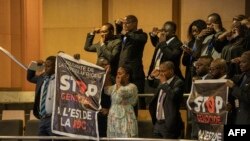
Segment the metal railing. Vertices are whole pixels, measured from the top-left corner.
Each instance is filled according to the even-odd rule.
[[[138,94],[138,97],[153,97],[155,95],[152,93],[145,94],[147,93],[143,94]],[[189,93],[183,93],[185,94],[182,96],[187,97],[189,96]]]
[[[68,137],[52,136],[0,136],[0,139],[9,140],[17,139],[18,140],[66,140],[70,141],[79,140],[94,140],[89,138],[73,137]],[[102,137],[104,138],[99,138],[99,140],[104,141],[193,141],[195,140],[178,139],[164,139],[148,138],[110,138]]]

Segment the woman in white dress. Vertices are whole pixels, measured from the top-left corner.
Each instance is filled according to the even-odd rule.
[[[113,85],[111,85],[109,77],[109,74],[107,74],[107,79],[105,85],[105,94],[107,94],[111,96],[111,107],[109,111],[108,118],[107,137],[137,137],[138,135],[138,128],[137,121],[134,110],[133,106],[138,103],[137,102],[138,98],[137,96],[138,91],[136,85],[132,83],[133,81],[131,80],[132,72],[130,68],[126,66],[123,66],[118,68],[116,79],[116,83]]]

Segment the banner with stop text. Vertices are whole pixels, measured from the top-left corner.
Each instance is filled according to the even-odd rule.
[[[87,139],[99,139],[97,116],[98,111],[101,109],[100,102],[101,93],[105,79],[105,70],[102,68],[91,63],[87,62],[83,60],[77,60],[70,56],[64,53],[57,54],[56,65],[56,70],[55,74],[56,84],[55,96],[53,108],[52,121],[52,132],[56,134],[68,136],[73,137],[79,137]]]
[[[215,80],[196,80],[193,84],[191,92],[189,97],[187,101],[187,105],[189,109],[192,113],[195,121],[198,125],[198,140],[207,141],[216,140],[214,141],[219,141],[224,140],[224,133],[223,135],[224,126],[227,122],[227,115],[228,113],[226,109],[227,109],[228,97],[228,88],[226,85],[226,79],[217,79]]]

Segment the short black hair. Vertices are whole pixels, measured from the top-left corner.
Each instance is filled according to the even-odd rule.
[[[132,15],[127,15],[126,17],[129,22],[134,22],[138,23],[138,20],[136,16]]]
[[[127,75],[128,73],[129,77],[129,80],[132,84],[134,82],[133,77],[133,73],[132,68],[128,65],[122,65],[121,68],[123,68],[125,71]]]
[[[211,62],[214,60],[212,56],[206,55],[202,56],[201,56],[197,59],[204,59],[207,63],[208,66],[210,66]]]
[[[167,69],[172,70],[174,71],[175,69],[174,63],[171,61],[167,61],[163,62],[160,64],[166,66]]]
[[[244,56],[243,55],[247,57],[249,61],[250,59],[250,51],[246,51],[240,56]]]
[[[104,25],[103,23],[103,26],[107,26],[109,31],[110,31],[114,32],[114,28],[113,24],[109,23],[105,23]]]
[[[175,23],[171,21],[168,21],[164,23],[164,29],[166,25],[170,25],[174,33],[175,33],[177,28],[176,23]]]

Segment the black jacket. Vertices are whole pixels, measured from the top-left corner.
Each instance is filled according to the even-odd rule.
[[[166,84],[160,84],[151,102],[150,101],[149,109],[153,124],[155,124],[157,120],[156,118],[156,114],[158,98],[160,90],[163,90],[166,94],[164,101],[164,105],[163,105],[165,117],[165,124],[163,125],[168,133],[166,134],[172,134],[174,135],[180,133],[183,127],[183,124],[180,112],[179,113],[180,107],[180,105],[183,99],[184,85],[184,83],[179,77],[175,76],[174,77],[170,84],[164,83]]]

